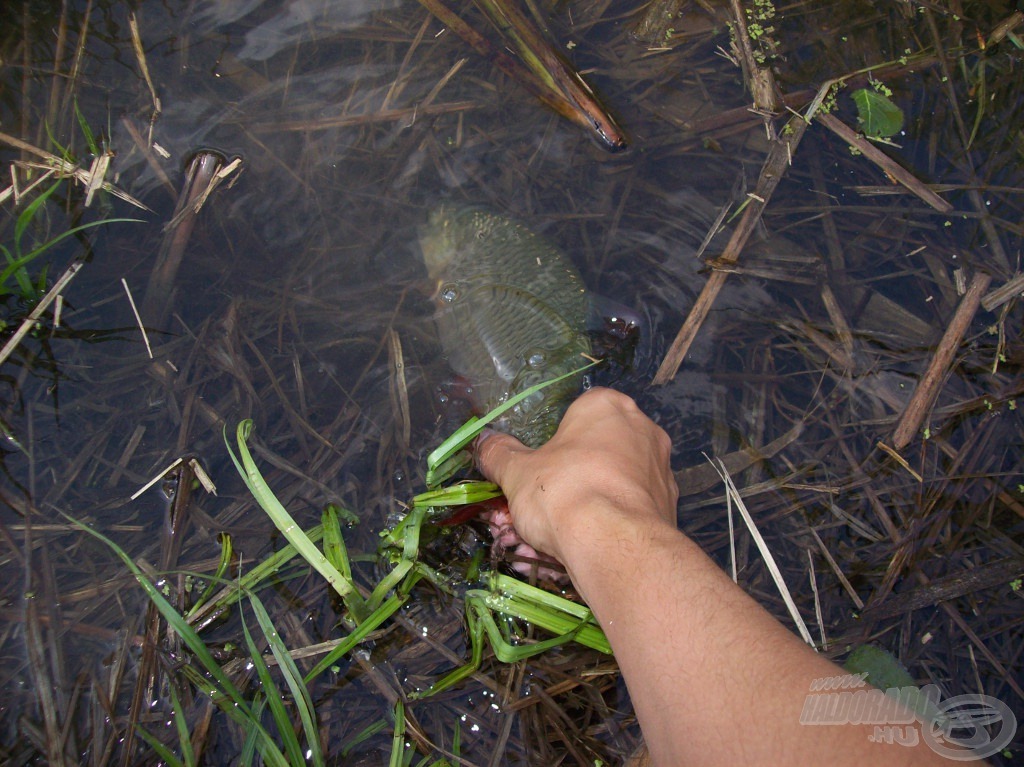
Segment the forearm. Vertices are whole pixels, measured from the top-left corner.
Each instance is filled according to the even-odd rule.
[[[800,726],[800,713],[813,679],[840,675],[843,671],[811,650],[742,591],[693,542],[668,525],[610,510],[589,523],[601,530],[566,546],[564,557],[574,583],[593,610],[609,638],[626,681],[650,752],[657,765],[736,763],[774,764],[825,758],[830,763],[921,764],[940,761],[931,751],[869,743],[867,726]]]

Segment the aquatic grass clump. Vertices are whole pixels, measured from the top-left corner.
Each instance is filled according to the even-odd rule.
[[[257,692],[249,699],[221,666],[197,632],[123,550],[111,539],[73,518],[66,517],[72,524],[97,539],[113,551],[133,575],[168,626],[183,642],[204,673],[188,664],[181,667],[182,672],[198,690],[209,696],[220,709],[246,732],[246,749],[249,754],[256,753],[268,764],[284,767],[302,763],[302,752],[287,714],[278,704],[281,698],[273,681],[265,671],[265,665],[243,620],[243,629],[250,655],[265,689],[275,701],[272,708],[279,735],[284,741],[289,758],[285,757],[274,738],[261,722],[262,709],[267,702],[266,692]],[[256,614],[262,630],[286,676],[294,674],[294,664],[288,665],[287,651],[279,658],[282,648],[274,643],[277,634],[257,596],[249,591],[247,595]],[[191,748],[186,736],[181,740],[181,759],[177,758],[165,746],[157,751],[172,764],[189,764]],[[305,707],[309,695],[301,690],[301,678],[296,675],[287,683],[293,694],[297,692]],[[309,743],[313,764],[323,764],[319,746]],[[179,737],[188,735],[187,729],[177,725]],[[316,730],[312,727],[305,732],[315,741]],[[152,746],[156,739],[142,735]],[[303,713],[303,726],[307,726],[307,717]],[[175,721],[179,722],[180,714],[175,713]],[[175,712],[181,708],[175,702]]]
[[[304,532],[265,481],[248,448],[253,423],[245,419],[235,428],[235,448],[223,435],[231,459],[253,497],[289,544],[234,580],[224,579],[233,556],[230,536],[222,536],[221,554],[215,576],[205,576],[209,583],[190,610],[183,616],[147,575],[110,539],[78,521],[71,521],[114,551],[140,584],[169,629],[183,642],[193,662],[182,663],[177,672],[245,733],[241,762],[249,765],[256,756],[270,765],[325,764],[316,711],[308,686],[388,622],[407,601],[414,587],[424,578],[439,590],[452,593],[451,583],[418,559],[421,530],[432,514],[452,505],[477,502],[500,495],[500,488],[486,481],[462,482],[446,488],[435,488],[415,497],[405,518],[380,534],[380,556],[391,568],[364,597],[354,578],[351,555],[343,536],[338,508],[326,508],[320,525]],[[572,641],[610,655],[611,647],[587,607],[499,573],[491,573],[484,588],[469,589],[464,596],[471,658],[424,690],[409,690],[408,700],[424,699],[451,687],[473,674],[481,665],[485,640],[501,663],[513,663]],[[342,600],[345,616],[353,630],[333,646],[304,676],[299,670],[255,589],[295,558],[300,558],[320,574]],[[245,690],[216,658],[198,631],[238,603],[248,666],[254,673],[259,687]],[[181,703],[171,684],[172,719],[179,743],[177,752],[137,724],[137,733],[167,764],[186,765],[196,764]],[[444,463],[473,439],[482,427],[501,414],[501,408],[457,431],[434,456]],[[403,734],[404,710],[401,699],[396,704],[391,764],[409,764]],[[547,640],[523,642],[526,635],[514,631],[511,621],[521,621],[555,635]],[[255,617],[258,635],[251,630],[246,615]],[[351,746],[373,732],[354,735]],[[547,384],[540,384],[518,396],[525,397]],[[496,622],[495,613],[506,618]],[[224,588],[214,595],[217,584]]]
[[[11,240],[6,244],[0,242],[0,250],[7,265],[0,272],[0,298],[14,295],[26,302],[36,302],[45,291],[47,280],[47,267],[43,267],[34,276],[29,268],[37,259],[63,241],[84,231],[104,224],[129,222],[140,223],[140,219],[120,218],[103,219],[79,225],[48,238],[44,242],[33,241],[30,245],[26,241],[26,236],[31,226],[38,225],[47,214],[46,208],[51,197],[65,182],[59,178],[24,207],[15,220]]]

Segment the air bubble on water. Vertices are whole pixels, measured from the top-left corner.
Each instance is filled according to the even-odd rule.
[[[590,390],[593,386],[593,382],[590,375],[583,375],[582,387],[585,391]]]
[[[441,300],[446,303],[453,303],[458,297],[459,293],[457,288],[453,285],[449,285],[442,286],[440,293]]]
[[[448,395],[441,393],[438,398],[440,404],[447,404],[449,400],[449,399]]]
[[[404,480],[404,473],[400,468],[394,472],[394,482],[400,482]]]

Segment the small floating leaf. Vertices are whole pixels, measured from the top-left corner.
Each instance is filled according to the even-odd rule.
[[[866,136],[876,138],[887,138],[899,133],[902,129],[904,120],[903,111],[884,94],[872,88],[861,88],[851,93],[859,113],[858,117],[861,128]]]

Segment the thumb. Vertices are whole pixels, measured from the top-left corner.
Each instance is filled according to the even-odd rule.
[[[477,439],[474,450],[476,463],[478,468],[484,477],[507,490],[506,483],[512,480],[510,468],[520,456],[531,453],[531,449],[525,446],[513,436],[489,429],[484,429]]]

